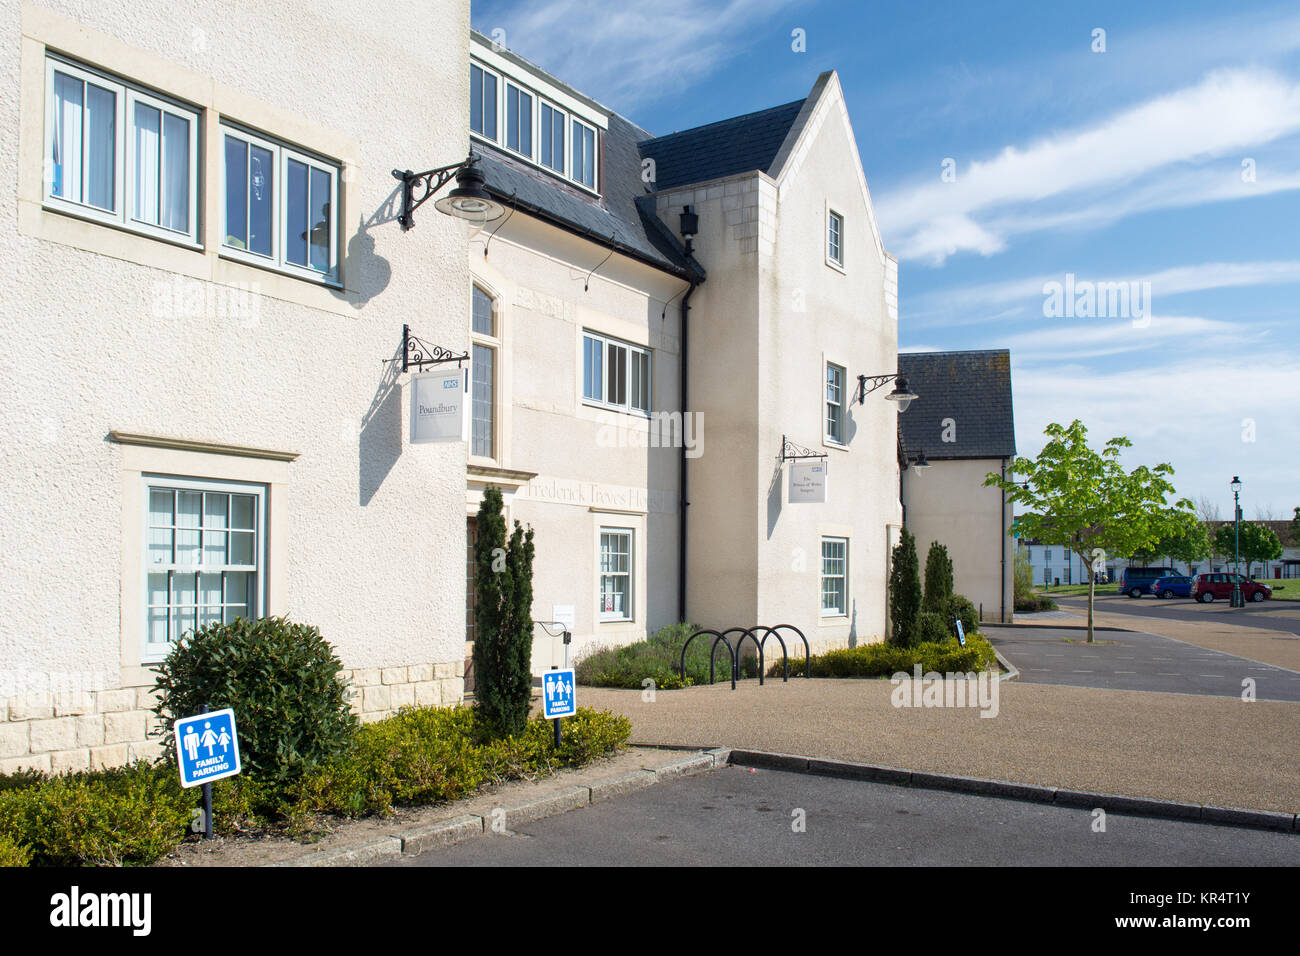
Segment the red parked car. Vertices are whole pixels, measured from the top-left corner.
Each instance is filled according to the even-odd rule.
[[[1191,597],[1203,603],[1209,603],[1215,600],[1230,600],[1235,583],[1239,582],[1243,599],[1258,602],[1271,598],[1272,592],[1270,588],[1237,574],[1229,572],[1199,573],[1192,584]]]

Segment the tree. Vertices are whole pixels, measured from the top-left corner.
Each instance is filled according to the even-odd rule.
[[[1294,507],[1293,517],[1289,526],[1289,539],[1291,545],[1300,545],[1300,506]]]
[[[1009,470],[1016,480],[989,472],[983,484],[1000,487],[1012,502],[1024,505],[1029,511],[1016,516],[1014,527],[1023,538],[1063,542],[1090,568],[1088,600],[1088,643],[1094,642],[1095,571],[1104,564],[1106,553],[1128,555],[1145,548],[1152,548],[1161,537],[1178,529],[1173,516],[1194,511],[1192,503],[1184,498],[1168,503],[1175,490],[1168,478],[1174,471],[1167,463],[1125,471],[1119,460],[1121,450],[1133,444],[1125,437],[1111,438],[1100,452],[1088,447],[1086,427],[1077,418],[1067,427],[1053,422],[1044,430],[1048,440],[1036,459],[1017,458]]]
[[[1202,524],[1206,526],[1210,545],[1209,556],[1212,567],[1218,552],[1214,544],[1213,535],[1209,533],[1209,529],[1215,526],[1222,520],[1219,505],[1207,496],[1203,495],[1196,500],[1196,512]]]
[[[893,548],[889,582],[889,604],[891,629],[890,642],[900,646],[907,646],[911,644],[915,635],[917,618],[920,611],[922,596],[918,558],[915,546],[915,539],[905,527],[901,531],[900,542]]]
[[[1239,528],[1240,536],[1238,553],[1247,563],[1247,577],[1251,577],[1251,569],[1254,562],[1267,562],[1281,557],[1283,549],[1280,538],[1272,529],[1261,523],[1242,521]],[[1217,550],[1230,556],[1234,554],[1234,547],[1237,543],[1235,529],[1233,523],[1225,523],[1215,530],[1215,546]]]
[[[518,520],[507,544],[501,490],[491,485],[485,490],[477,518],[478,537],[475,548],[476,634],[473,651],[476,707],[488,725],[504,736],[521,733],[526,727],[531,694],[532,598],[533,529],[523,530]]]
[[[1210,555],[1210,542],[1206,526],[1193,514],[1183,511],[1173,511],[1170,516],[1171,528],[1161,538],[1155,548],[1156,554],[1167,556],[1174,560],[1190,565],[1201,560]]]
[[[922,602],[922,609],[945,614],[948,603],[954,592],[954,579],[953,564],[945,546],[936,541],[931,544],[927,556],[925,575],[924,596]]]

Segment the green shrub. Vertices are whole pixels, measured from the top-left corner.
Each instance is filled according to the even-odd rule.
[[[931,611],[923,611],[917,616],[916,633],[916,640],[920,643],[943,643],[951,636],[955,636],[955,625],[950,625],[942,614]]]
[[[967,636],[978,631],[980,622],[977,610],[974,604],[964,596],[959,594],[954,594],[948,600],[945,612],[945,619],[955,634],[955,620],[960,619],[962,623],[963,631]]]
[[[319,762],[348,749],[357,725],[347,700],[347,686],[338,673],[341,664],[317,628],[274,617],[205,626],[180,639],[158,669],[159,704],[154,708],[162,720],[167,755],[173,756],[172,730],[175,720],[228,707],[235,712],[238,730],[240,754],[244,771],[263,781],[290,780]]]
[[[953,565],[945,546],[936,541],[931,543],[926,562],[924,596],[922,602],[922,609],[941,614],[946,613],[947,604],[953,595],[954,583]]]
[[[1026,598],[1016,598],[1014,611],[1025,613],[1029,613],[1059,609],[1059,605],[1052,599],[1037,595],[1032,595]]]
[[[574,665],[579,685],[642,689],[646,679],[652,680],[656,689],[667,690],[709,683],[710,653],[716,637],[706,634],[697,637],[687,650],[685,681],[680,675],[681,651],[686,642],[698,629],[693,624],[679,623],[661,628],[645,640],[617,648],[601,648],[587,654]],[[730,681],[731,656],[720,644],[714,659],[714,682]],[[740,677],[755,677],[758,673],[756,656],[741,656]],[[779,655],[780,649],[776,639],[770,639],[764,647],[765,657]],[[753,643],[746,637],[744,650],[752,655]],[[737,635],[732,633],[728,638],[734,647]]]
[[[0,774],[0,793],[12,790],[21,789],[39,784],[49,778],[48,774],[42,771],[34,769],[22,769],[6,774]]]
[[[531,657],[533,626],[530,611],[532,600],[533,530],[525,532],[517,520],[507,546],[506,522],[502,514],[502,497],[499,487],[487,487],[477,517],[477,538],[475,547],[476,637],[473,650],[476,708],[500,735],[520,734],[527,722],[532,690]]]
[[[922,596],[918,560],[914,539],[905,526],[901,531],[900,541],[893,549],[888,585],[891,633],[888,640],[897,646],[906,647],[916,643],[916,619],[920,609]]]
[[[278,807],[281,820],[299,821],[315,811],[352,817],[388,813],[396,806],[422,805],[464,798],[485,784],[532,777],[562,767],[580,765],[624,746],[630,736],[630,723],[625,717],[580,707],[574,717],[565,719],[561,749],[554,749],[552,724],[540,716],[529,719],[522,734],[500,737],[476,708],[406,708],[391,717],[362,727],[354,751],[320,766],[297,782]]]
[[[938,642],[923,642],[906,648],[886,642],[863,645],[855,648],[835,650],[811,657],[811,672],[814,677],[854,678],[859,677],[889,677],[898,672],[912,673],[914,666],[920,664],[923,672],[956,673],[978,672],[987,669],[996,658],[992,647],[981,634],[967,634],[967,644],[963,648],[954,637]],[[791,659],[791,673],[803,673],[804,662]],[[781,676],[779,661],[768,669],[768,677]]]
[[[0,833],[0,867],[24,867],[29,865],[31,857],[30,850]]]
[[[185,837],[196,800],[195,793],[182,790],[175,773],[169,768],[140,761],[123,768],[54,776],[37,785],[0,792],[0,836],[26,847],[34,864],[60,866],[150,864],[174,848]]]

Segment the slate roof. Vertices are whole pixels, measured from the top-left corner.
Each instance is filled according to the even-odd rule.
[[[1012,458],[1016,455],[1009,351],[1004,350],[903,353],[898,354],[898,370],[918,397],[899,418],[901,441],[907,454],[913,456],[924,450],[927,460],[987,458]],[[943,442],[944,419],[953,419],[954,442]]]
[[[512,157],[507,151],[475,140],[471,147],[480,157],[488,191],[505,204],[548,221],[685,278],[693,271],[702,277],[704,271],[685,255],[680,242],[653,213],[653,209],[636,201],[646,193],[637,141],[649,135],[616,113],[610,117],[601,158],[602,196],[594,197],[535,166]]]
[[[768,171],[806,101],[801,100],[663,136],[645,139],[639,143],[641,156],[655,159],[656,187],[662,190],[755,170]]]
[[[654,188],[659,190],[754,170],[768,170],[806,101],[802,100],[657,138],[616,113],[610,115],[600,156],[601,196],[595,197],[498,147],[475,140],[471,149],[480,156],[488,190],[501,202],[679,276],[704,278],[704,269],[685,254],[680,239],[655,213],[653,202],[646,198],[652,190],[642,179],[642,159],[653,158],[657,167]]]

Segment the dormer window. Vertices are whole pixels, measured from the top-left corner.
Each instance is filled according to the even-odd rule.
[[[476,64],[471,64],[471,78],[470,87],[471,113],[470,122],[471,130],[489,139],[497,140],[497,76]]]
[[[579,93],[539,71],[533,71],[475,34],[471,37],[474,45],[470,66],[470,138],[489,143],[558,176],[570,184],[593,193],[598,193],[601,131],[606,128],[609,113]]]
[[[548,103],[542,103],[540,131],[541,135],[539,160],[543,166],[560,173],[565,172],[564,157],[565,133],[563,113]]]
[[[507,83],[506,112],[506,147],[531,159],[533,154],[533,122],[534,100],[533,96],[511,83]]]
[[[591,189],[595,189],[595,130],[576,119],[572,123],[572,135],[573,151],[571,175],[577,181]]]

